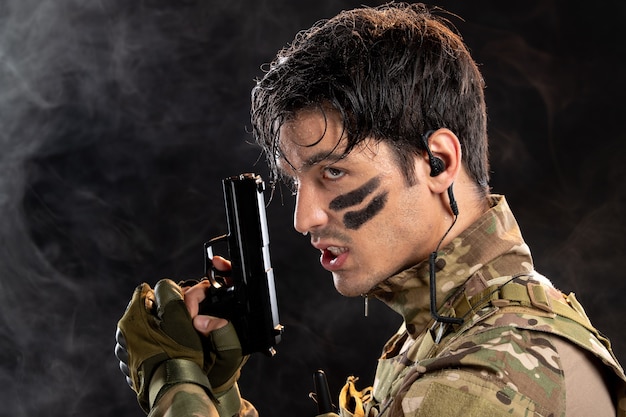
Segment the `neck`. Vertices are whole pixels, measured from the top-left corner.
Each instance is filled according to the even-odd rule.
[[[532,259],[528,248],[524,242],[514,217],[504,199],[499,196],[491,196],[487,204],[494,206],[476,220],[474,224],[466,228],[450,244],[442,246],[437,261],[437,309],[441,307],[448,296],[471,277],[475,275],[482,280],[487,281],[504,276],[509,276],[520,273],[529,273],[532,269]],[[387,279],[370,292],[370,296],[378,298],[402,315],[407,323],[411,323],[412,334],[416,334],[425,328],[432,320],[429,307],[430,299],[429,288],[429,261],[426,260]],[[472,247],[470,252],[465,249]]]
[[[448,193],[442,196],[442,202],[446,211],[450,213],[449,224],[442,224],[443,233],[441,234],[443,237],[440,247],[446,246],[456,237],[471,225],[485,213],[490,209],[488,197],[477,190],[477,186],[464,175],[461,175],[453,187],[453,196],[454,200],[452,203]],[[459,214],[455,216],[452,207],[455,204]]]

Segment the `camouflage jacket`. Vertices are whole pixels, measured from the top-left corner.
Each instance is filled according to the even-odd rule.
[[[551,340],[557,335],[597,356],[611,371],[618,416],[625,416],[624,373],[611,351],[609,343],[591,324],[573,294],[565,295],[553,287],[548,280],[534,271],[530,251],[504,198],[496,195],[490,197],[493,208],[439,252],[436,261],[436,293],[440,315],[462,318],[463,324],[442,324],[432,319],[429,310],[429,267],[428,260],[389,278],[371,293],[404,316],[404,324],[385,346],[378,367],[373,387],[360,391],[355,388],[356,378],[350,377],[340,396],[341,416],[395,417],[406,416],[566,416],[564,377],[557,352]]]

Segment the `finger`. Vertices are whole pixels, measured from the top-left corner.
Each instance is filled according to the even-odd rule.
[[[153,291],[151,287],[146,283],[142,283],[135,288],[133,295],[129,303],[126,308],[125,314],[132,314],[128,312],[138,309],[142,308],[147,309],[150,313],[153,304],[154,298]]]
[[[177,284],[183,289],[183,292],[190,287],[191,287],[197,284],[200,280],[196,279],[189,279],[181,281]]]
[[[158,312],[158,315],[161,320],[159,324],[162,331],[179,344],[194,349],[201,350],[201,343],[199,338],[193,327],[190,316],[185,305],[181,288],[171,280],[167,279],[163,279],[157,283],[154,290]]]
[[[211,285],[209,281],[205,280],[193,286],[188,288],[184,293],[184,301],[188,311],[191,317],[193,318],[197,316],[199,312],[199,305],[206,297],[206,292]]]
[[[159,317],[163,317],[164,309],[173,301],[183,301],[183,296],[181,288],[171,280],[167,279],[162,279],[156,284],[153,292],[152,293],[152,298],[156,301]],[[146,299],[148,299],[150,294],[147,295]]]
[[[213,341],[214,347],[217,352],[231,351],[232,350],[239,351],[238,355],[241,356],[241,345],[235,328],[233,324],[229,323],[228,325],[222,328],[216,330],[213,335]]]
[[[213,331],[221,328],[226,326],[229,322],[227,320],[220,318],[204,315],[197,315],[193,320],[193,325],[196,330],[203,335],[207,336]]]
[[[212,263],[214,268],[221,271],[228,271],[232,269],[230,261],[220,256],[214,256],[211,260]]]
[[[152,313],[155,305],[155,297],[154,292],[151,288],[145,292],[144,297],[144,305],[147,311]]]

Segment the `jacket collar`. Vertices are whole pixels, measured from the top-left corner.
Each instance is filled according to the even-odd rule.
[[[517,223],[504,197],[499,195],[490,195],[490,208],[474,223],[459,235],[448,245],[439,251],[435,262],[436,272],[436,281],[437,309],[458,288],[469,282],[485,282],[495,278],[522,273],[530,273],[533,269],[530,251],[523,239]],[[429,262],[426,260],[389,278],[373,289],[369,294],[379,299],[403,316],[408,331],[414,336],[419,333],[431,322],[429,286]]]

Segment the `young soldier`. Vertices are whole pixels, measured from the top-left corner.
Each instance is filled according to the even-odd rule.
[[[423,5],[392,4],[348,11],[299,34],[289,47],[281,51],[252,92],[252,121],[256,138],[264,149],[275,176],[291,183],[296,194],[294,225],[321,253],[321,265],[332,273],[336,289],[345,296],[377,297],[403,316],[404,324],[384,347],[373,386],[359,391],[352,376],[340,394],[340,416],[625,416],[624,373],[611,352],[608,341],[593,327],[573,294],[564,295],[534,269],[531,255],[504,197],[489,194],[486,119],[482,77],[459,36]],[[207,283],[203,281],[185,292],[171,281],[161,281],[153,291],[145,284],[138,289],[120,325],[118,353],[145,410],[154,415],[257,415],[253,407],[239,396],[236,383],[244,359],[230,342],[234,333],[227,321],[197,314]],[[215,346],[202,349],[201,337],[210,337]],[[227,261],[215,258],[216,268],[229,269]]]

